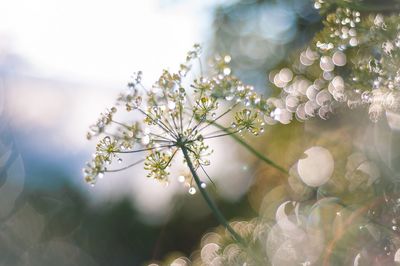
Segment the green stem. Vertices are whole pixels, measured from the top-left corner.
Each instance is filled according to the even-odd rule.
[[[283,173],[288,174],[288,171],[281,166],[276,163],[258,151],[249,144],[246,142],[241,138],[235,134],[231,134],[230,136],[236,141],[244,147],[250,152],[258,158]],[[230,130],[221,125],[217,123],[214,123],[215,126],[220,129],[228,133],[231,133]]]
[[[185,159],[192,175],[197,185],[197,186],[206,202],[209,207],[220,224],[222,224],[231,234],[238,242],[245,246],[246,246],[245,241],[236,232],[229,224],[216,205],[208,194],[206,190],[201,186],[201,182],[199,177],[197,174],[189,155],[188,150],[183,144],[181,147],[180,147],[183,153]]]

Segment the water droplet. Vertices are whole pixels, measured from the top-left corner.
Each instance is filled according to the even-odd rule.
[[[323,106],[327,105],[331,101],[332,97],[328,90],[324,89],[325,90],[322,90],[317,94],[315,98],[316,102],[319,106]]]
[[[150,142],[150,136],[148,135],[146,135],[142,137],[141,141],[143,145],[148,145]]]
[[[285,100],[286,107],[289,111],[294,112],[295,112],[296,109],[299,103],[299,99],[297,97],[290,95],[288,95]]]
[[[190,187],[188,191],[190,193],[188,194],[194,195],[196,192],[196,188],[194,187]]]
[[[273,82],[276,87],[282,88],[286,86],[288,84],[282,80],[281,81],[280,75],[279,73],[275,75],[274,78],[274,82]]]
[[[293,77],[293,72],[288,68],[284,68],[280,70],[279,75],[279,79],[284,82],[287,83],[291,81]]]
[[[315,62],[309,58],[309,56],[308,58],[304,52],[300,54],[300,60],[301,64],[303,64],[305,66],[310,66]]]
[[[173,110],[177,107],[176,106],[175,102],[171,101],[169,101],[167,106],[169,110]]]
[[[332,59],[333,63],[337,66],[342,66],[346,65],[347,59],[346,61],[346,56],[343,52],[339,51],[337,51],[333,54]]]
[[[122,158],[118,158],[117,162],[120,163],[122,163],[123,159],[122,161]]]
[[[279,121],[280,123],[285,124],[289,124],[291,122],[292,118],[292,113],[285,109],[276,109],[275,111],[275,119]],[[279,114],[276,113],[277,111],[278,110],[279,110]]]
[[[185,176],[181,175],[179,176],[178,177],[178,182],[182,183],[185,182]]]
[[[315,102],[313,101],[309,101],[305,103],[304,110],[307,115],[312,117],[315,116],[316,113],[320,106]]]
[[[202,182],[200,186],[202,187],[200,188],[204,188],[203,189],[207,187],[206,183]]]
[[[317,95],[318,91],[318,89],[314,86],[316,85],[312,85],[308,87],[306,93],[307,98],[310,100],[314,100],[316,95]]]
[[[333,71],[335,66],[331,58],[327,56],[322,56],[320,60],[320,68],[325,71]]]
[[[111,143],[111,138],[109,136],[105,136],[107,137],[104,137],[104,142],[106,145],[110,145]]]
[[[230,63],[231,59],[231,56],[227,55],[224,57],[224,62],[226,63]]]
[[[323,78],[324,79],[328,81],[333,79],[334,78],[334,74],[333,72],[325,71],[324,71],[322,76]]]
[[[318,115],[321,119],[326,120],[329,118],[331,112],[330,110],[330,106],[325,106],[321,107],[318,111]]]
[[[307,157],[298,161],[297,166],[297,171],[302,181],[307,185],[313,187],[317,187],[322,185],[326,183],[331,177],[333,173],[334,167],[334,160],[329,150],[325,148],[318,146],[314,146],[304,152],[307,156]],[[324,164],[324,167],[318,167]]]
[[[226,66],[223,70],[224,75],[229,75],[231,73],[231,69],[227,67]]]
[[[353,46],[353,47],[358,45],[358,41],[357,38],[353,37],[352,37],[349,42],[350,45]]]
[[[297,109],[296,110],[296,118],[301,121],[303,121],[307,119],[307,114],[306,114],[304,109],[305,105],[303,102],[302,104],[298,105]]]

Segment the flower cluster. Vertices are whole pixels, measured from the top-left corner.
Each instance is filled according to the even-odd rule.
[[[298,120],[303,121],[311,117],[318,117],[326,119],[344,105],[353,108],[361,106],[367,106],[371,120],[376,122],[385,111],[400,111],[400,97],[398,89],[400,85],[400,73],[398,69],[400,62],[400,31],[398,27],[400,20],[398,14],[385,16],[375,13],[364,13],[345,7],[339,7],[333,12],[326,15],[323,29],[314,37],[309,46],[298,55],[293,64],[278,71],[271,72],[270,81],[277,87],[281,89],[280,97],[271,99],[274,103],[275,109],[265,122],[272,124],[278,121],[285,124],[290,122],[294,114]],[[317,0],[314,7],[325,11],[332,7],[330,1]],[[349,6],[350,1],[345,1],[344,6]],[[341,5],[335,1],[336,5]]]
[[[213,62],[213,70],[206,76],[202,75],[189,79],[188,75],[195,60],[199,60],[200,46],[195,45],[193,50],[188,53],[185,63],[181,64],[176,74],[164,69],[162,74],[151,88],[146,88],[142,83],[142,72],[136,73],[129,84],[127,90],[118,97],[117,104],[101,116],[97,123],[89,128],[88,138],[99,136],[100,140],[92,161],[88,163],[84,171],[86,181],[92,184],[106,172],[122,170],[137,164],[144,162],[144,167],[148,172],[148,177],[167,182],[170,174],[169,169],[174,158],[183,148],[189,152],[185,162],[189,159],[194,168],[203,169],[210,164],[208,157],[212,152],[206,141],[213,138],[239,133],[249,133],[257,135],[263,132],[264,123],[262,118],[268,109],[266,102],[254,92],[252,87],[244,85],[239,79],[232,75],[228,64],[230,60],[230,56],[217,56]],[[109,169],[108,165],[112,164],[116,158],[121,164],[125,157],[135,153],[148,153],[145,157],[119,169]],[[117,122],[116,115],[125,110],[133,122]],[[218,123],[222,121],[226,124],[227,116],[234,120],[224,126]],[[226,116],[232,112],[233,115]]]

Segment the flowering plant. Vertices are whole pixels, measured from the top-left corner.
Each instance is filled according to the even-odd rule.
[[[199,60],[200,46],[195,45],[193,50],[188,53],[185,63],[181,64],[178,73],[172,73],[165,69],[152,88],[147,88],[141,83],[142,73],[138,72],[129,84],[126,92],[121,94],[118,98],[117,104],[102,115],[95,124],[90,127],[91,131],[87,134],[87,138],[100,137],[92,160],[84,170],[85,181],[93,185],[106,173],[120,171],[134,166],[143,163],[144,169],[148,171],[147,177],[166,182],[171,178],[169,169],[178,153],[183,154],[183,161],[189,168],[191,175],[190,179],[195,181],[197,188],[190,183],[189,193],[194,194],[199,189],[207,203],[214,212],[220,222],[226,226],[236,239],[241,239],[225,220],[205,190],[206,184],[200,177],[199,170],[212,182],[204,167],[211,165],[208,157],[212,152],[206,140],[232,135],[248,133],[256,136],[264,131],[263,113],[270,111],[267,101],[256,94],[251,86],[245,85],[232,74],[228,64],[230,60],[229,56],[221,57],[217,56],[213,63],[213,70],[208,77],[201,75],[197,77],[189,84],[185,83],[185,79],[190,71],[195,59]],[[109,165],[116,160],[120,163],[124,161],[123,156],[130,154],[146,154],[145,156],[123,167],[116,169],[109,169]],[[135,120],[130,123],[122,122],[115,120],[116,112],[124,108]],[[227,125],[219,124],[233,112]],[[178,176],[179,181],[184,181],[186,177]],[[249,146],[244,141],[240,140],[241,145]],[[275,165],[267,158],[263,158],[269,163]]]
[[[102,115],[88,134],[88,138],[100,136],[95,155],[84,171],[86,181],[93,185],[104,173],[123,170],[142,163],[149,177],[167,183],[171,177],[170,168],[179,153],[190,172],[190,195],[199,190],[218,220],[230,233],[227,240],[222,232],[218,237],[218,241],[205,241],[198,263],[238,265],[260,265],[266,260],[276,265],[329,263],[333,252],[330,248],[341,238],[347,226],[355,231],[351,244],[360,239],[370,239],[357,231],[368,227],[375,242],[387,241],[395,246],[398,241],[393,232],[398,230],[379,225],[379,221],[391,216],[396,217],[396,211],[390,211],[399,202],[395,201],[397,190],[377,189],[374,185],[391,183],[385,180],[379,166],[362,153],[356,152],[348,156],[344,167],[342,159],[336,168],[330,151],[318,146],[308,149],[305,153],[308,157],[300,160],[288,171],[266,157],[248,144],[238,134],[249,133],[256,136],[262,133],[266,124],[288,124],[295,118],[301,122],[317,116],[326,121],[333,113],[357,107],[367,107],[371,121],[376,122],[381,116],[400,111],[400,95],[397,89],[400,85],[399,56],[400,48],[399,15],[384,15],[367,9],[361,1],[338,1],[316,0],[314,5],[324,19],[322,29],[288,66],[270,73],[269,79],[280,91],[279,96],[266,98],[257,94],[251,86],[245,85],[231,73],[229,66],[230,56],[216,57],[209,74],[188,79],[195,59],[199,60],[200,48],[197,44],[175,74],[165,70],[152,88],[146,88],[141,82],[141,72],[137,73],[128,86],[128,90],[119,96],[117,105]],[[288,187],[302,195],[287,201],[283,186],[266,198],[283,195],[280,203],[269,208],[277,213],[265,220],[265,213],[260,212],[260,217],[249,222],[228,223],[208,194],[203,178],[210,178],[205,169],[210,164],[209,155],[213,152],[207,140],[230,135],[260,159],[288,175]],[[365,210],[373,212],[376,205],[358,207],[359,202],[348,197],[343,201],[335,201],[345,192],[361,191],[368,201],[373,201],[375,197],[383,197],[390,208],[382,212],[380,217],[364,215]],[[118,169],[109,169],[108,165],[114,161],[123,162],[127,154],[147,154],[138,160]],[[328,216],[338,229],[332,233],[318,213],[326,208],[333,212]],[[120,122],[114,117],[125,108],[133,122]],[[349,254],[355,265],[363,259],[361,253]],[[350,226],[355,219],[351,213],[355,205],[358,222],[363,226]],[[285,207],[295,209],[290,221]],[[343,257],[333,258],[339,261],[348,261],[346,252]],[[312,239],[310,245],[302,244],[306,239]],[[178,180],[186,181],[186,177],[179,176]],[[391,198],[387,196],[389,191],[395,195]],[[336,184],[329,183],[330,179],[335,179]],[[329,191],[329,185],[338,187]],[[374,232],[379,230],[383,232],[377,236]],[[265,244],[265,238],[273,242]]]

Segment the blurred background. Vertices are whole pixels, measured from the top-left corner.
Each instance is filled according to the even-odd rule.
[[[267,82],[267,72],[282,65],[290,51],[305,44],[321,26],[320,18],[308,0],[265,1],[193,0],[108,1],[46,0],[0,0],[0,265],[142,265],[153,260],[162,260],[176,250],[187,256],[197,247],[202,235],[217,224],[201,198],[197,196],[190,196],[177,184],[166,187],[148,178],[140,167],[108,176],[92,188],[83,181],[81,169],[94,151],[95,143],[86,140],[85,135],[88,128],[106,108],[112,106],[134,71],[143,70],[144,84],[151,85],[164,68],[176,69],[194,43],[203,44],[205,57],[217,54],[230,54],[232,58],[232,69],[245,83],[254,85],[257,91],[266,95],[273,93]],[[263,187],[255,187],[261,170],[256,167],[256,160],[238,146],[226,140],[215,143],[214,163],[209,172],[217,184],[216,196],[223,212],[229,219],[254,217],[260,203],[259,197],[264,193]],[[280,140],[271,143],[283,151],[287,144],[281,141],[297,133],[296,124],[285,130],[278,126],[268,131],[265,138],[273,136],[273,130],[280,130]],[[288,167],[295,160],[277,152],[274,158]],[[261,151],[271,148],[260,145]],[[276,173],[270,172],[271,179]]]

